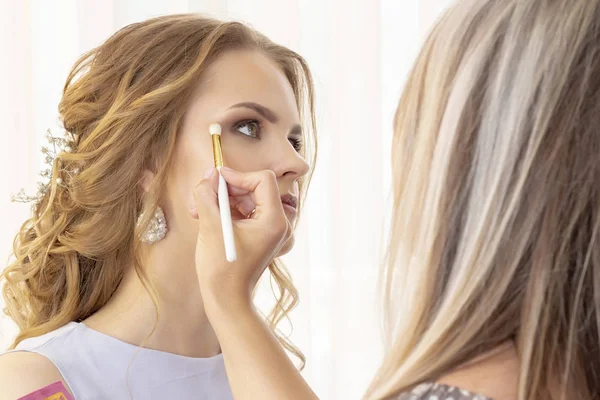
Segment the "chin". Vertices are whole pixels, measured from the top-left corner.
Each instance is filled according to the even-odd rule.
[[[295,243],[295,238],[293,234],[283,246],[279,252],[277,256],[278,257],[280,257],[289,253],[292,249]]]

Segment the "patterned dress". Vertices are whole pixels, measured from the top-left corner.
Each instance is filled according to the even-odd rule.
[[[479,395],[454,387],[436,383],[427,383],[416,386],[412,391],[400,394],[397,400],[493,400],[490,398],[485,396]]]

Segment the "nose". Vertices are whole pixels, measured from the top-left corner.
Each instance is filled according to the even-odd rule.
[[[310,171],[310,166],[300,153],[298,153],[291,143],[286,139],[285,144],[281,146],[278,151],[273,153],[272,167],[271,169],[276,175],[278,179],[285,178],[295,181],[306,175]]]

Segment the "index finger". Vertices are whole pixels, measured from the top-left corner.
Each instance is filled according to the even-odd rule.
[[[256,214],[263,213],[269,214],[272,212],[283,213],[283,209],[277,181],[275,174],[269,170],[255,172],[245,173],[238,172],[228,168],[222,168],[221,173],[230,186],[234,187],[237,193],[241,193],[245,191],[253,197],[256,207]]]

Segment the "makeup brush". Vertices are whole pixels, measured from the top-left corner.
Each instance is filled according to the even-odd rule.
[[[212,139],[214,163],[219,175],[218,194],[218,200],[220,211],[221,221],[227,262],[233,262],[237,260],[237,256],[234,237],[228,191],[226,182],[222,175],[221,170],[223,166],[223,162],[221,142],[221,137],[222,129],[220,124],[216,123],[210,125],[209,129]]]

